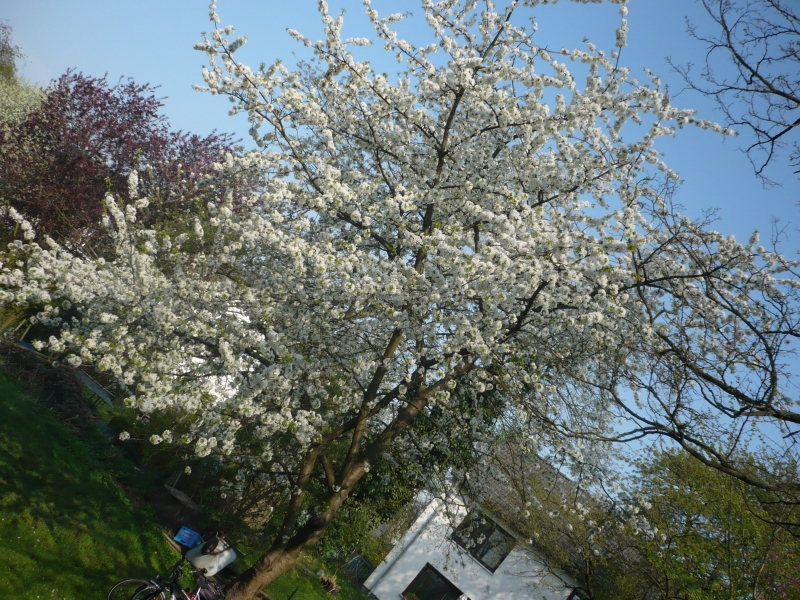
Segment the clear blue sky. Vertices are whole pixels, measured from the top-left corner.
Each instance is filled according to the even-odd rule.
[[[0,17],[9,19],[16,41],[28,57],[21,73],[29,80],[43,84],[72,68],[97,77],[107,73],[113,82],[122,75],[132,77],[138,82],[160,85],[160,95],[166,96],[164,112],[174,127],[203,134],[215,129],[248,138],[245,116],[228,117],[226,99],[193,91],[191,85],[202,83],[200,72],[205,56],[191,48],[209,28],[207,0],[0,0]],[[799,182],[781,162],[769,174],[784,186],[767,190],[757,181],[745,156],[738,149],[746,139],[730,138],[690,128],[658,144],[668,163],[685,180],[677,198],[691,216],[698,216],[704,208],[719,208],[721,219],[714,228],[744,240],[757,227],[767,239],[773,216],[789,226],[790,237],[783,250],[792,256],[800,246]],[[683,86],[664,61],[669,56],[681,63],[702,61],[703,47],[686,34],[686,16],[702,27],[708,20],[694,0],[631,0],[629,7],[629,45],[623,53],[623,63],[637,73],[647,66],[667,81],[674,96]],[[303,48],[288,37],[286,27],[298,29],[313,39],[322,36],[315,0],[219,0],[218,9],[223,25],[231,24],[250,40],[237,56],[252,66],[280,57],[290,65]],[[536,8],[540,39],[556,48],[579,46],[585,36],[610,52],[619,18],[617,4],[578,5],[563,0],[556,5]],[[346,36],[363,36],[369,33],[360,0],[329,0],[332,13],[344,7]],[[691,92],[683,92],[674,101],[679,106],[696,108],[704,118],[718,118],[711,102]],[[383,13],[406,11],[421,12],[417,0],[374,0],[373,6]],[[367,48],[379,63],[380,45]]]

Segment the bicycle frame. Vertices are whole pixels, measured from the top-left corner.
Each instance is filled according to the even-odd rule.
[[[160,575],[152,579],[131,579],[123,580],[116,584],[109,593],[109,598],[113,597],[120,600],[193,600],[193,595],[189,592],[185,591],[179,582],[183,574],[183,569],[187,559],[183,557],[171,567],[169,576],[165,579]],[[135,590],[126,590],[121,597],[114,591],[118,590],[123,591],[128,584],[139,584]],[[202,570],[191,566],[193,574],[207,581]],[[213,591],[217,592],[216,585],[211,582]]]

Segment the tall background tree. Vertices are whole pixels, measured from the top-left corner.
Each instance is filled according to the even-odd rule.
[[[13,43],[12,28],[6,19],[0,19],[0,78],[6,82],[15,81],[17,72],[16,61],[23,56],[20,48]]]
[[[605,480],[599,487],[595,478],[566,477],[557,470],[564,462],[557,460],[533,470],[528,458],[498,454],[487,461],[494,469],[488,472],[486,487],[505,484],[505,501],[517,509],[516,527],[541,552],[529,566],[518,565],[519,575],[526,576],[542,566],[588,600],[611,600],[622,597],[655,600],[674,600],[696,598],[771,599],[796,597],[800,589],[797,573],[800,556],[800,544],[795,523],[798,506],[781,502],[780,496],[758,490],[715,469],[709,469],[685,451],[675,449],[641,452],[627,481]],[[752,454],[747,459],[755,470],[760,460]],[[796,469],[796,464],[784,464],[784,469]]]
[[[233,100],[232,112],[246,111],[261,152],[226,158],[220,176],[257,168],[264,176],[261,194],[227,194],[217,188],[181,232],[154,228],[137,216],[150,207],[133,176],[128,195],[105,197],[113,249],[95,260],[74,243],[40,243],[21,210],[7,209],[23,234],[3,257],[0,301],[55,329],[34,344],[71,364],[89,363],[114,376],[129,405],[148,413],[182,414],[151,441],[187,443],[199,457],[217,454],[281,493],[285,501],[272,545],[227,593],[234,600],[252,597],[318,542],[361,483],[400,453],[445,471],[465,452],[487,447],[503,422],[521,426],[540,447],[589,446],[582,460],[597,463],[606,441],[621,437],[619,418],[638,435],[670,435],[734,477],[750,477],[749,466],[731,454],[714,455],[719,440],[734,439],[740,422],[792,420],[791,400],[768,382],[792,375],[781,370],[798,308],[792,264],[752,243],[745,246],[677,213],[660,191],[663,179],[678,179],[659,158],[655,140],[696,119],[692,111],[674,108],[655,78],[641,82],[594,45],[555,54],[537,45],[524,14],[528,7],[512,0],[502,10],[454,0],[422,4],[432,43],[419,47],[399,38],[392,25],[402,16],[381,17],[367,6],[377,39],[405,69],[392,81],[353,54],[369,40],[342,38],[343,22],[319,3],[326,37],[317,43],[291,31],[316,57],[291,71],[280,62],[253,70],[233,58],[244,38],[232,39],[233,27],[217,28],[199,46],[211,61],[204,73],[208,89]],[[799,478],[767,469],[753,484],[798,496]],[[617,44],[624,47],[627,28],[623,6]]]
[[[105,249],[101,218],[104,213],[103,199],[110,190],[123,202],[130,202],[128,180],[131,172],[137,172],[137,193],[149,199],[150,209],[139,213],[139,218],[156,228],[186,220],[186,214],[201,214],[204,195],[223,193],[227,183],[216,178],[214,165],[224,161],[226,153],[234,151],[231,135],[213,133],[205,137],[170,130],[166,118],[159,114],[162,104],[155,95],[155,88],[128,80],[111,86],[106,80],[69,72],[50,84],[38,105],[26,111],[24,117],[0,127],[0,197],[5,205],[12,207],[27,218],[39,236],[47,235],[79,252],[96,253]],[[247,177],[243,174],[236,185],[247,186]]]
[[[19,47],[13,41],[13,29],[6,19],[0,19],[0,123],[8,123],[15,122],[23,118],[27,111],[38,103],[41,99],[41,90],[35,86],[19,79],[17,69],[17,61],[24,57]]]

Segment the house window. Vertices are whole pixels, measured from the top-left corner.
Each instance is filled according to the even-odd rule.
[[[403,592],[402,597],[406,600],[459,600],[466,597],[463,592],[434,568],[429,564],[426,565]]]
[[[485,515],[476,512],[468,515],[461,523],[455,531],[452,537],[457,543],[493,573],[513,548],[516,539]]]

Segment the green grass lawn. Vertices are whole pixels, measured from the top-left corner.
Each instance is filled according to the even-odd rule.
[[[112,584],[123,577],[149,575],[164,571],[177,557],[165,541],[153,514],[146,505],[133,506],[108,473],[108,467],[73,433],[56,420],[45,406],[33,400],[7,375],[0,373],[0,597],[18,600],[49,599],[87,600],[104,598]]]
[[[320,561],[309,555],[304,555],[296,566],[279,577],[264,589],[272,600],[287,600],[296,588],[300,588],[291,600],[329,600],[336,598],[343,600],[366,600],[366,596],[348,582],[343,576],[339,576],[337,582],[341,586],[341,590],[337,597],[327,593],[319,582],[317,572],[321,569],[325,570],[328,575],[336,574],[336,570],[331,568]]]

